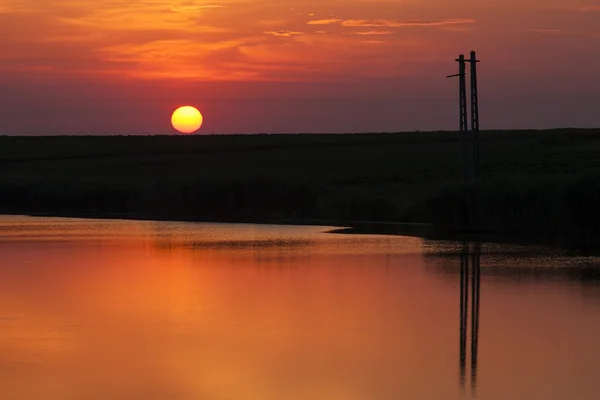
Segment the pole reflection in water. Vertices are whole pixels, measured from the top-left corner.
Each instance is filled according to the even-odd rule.
[[[470,373],[472,394],[475,395],[475,391],[477,383],[478,344],[479,322],[480,294],[480,265],[481,243],[474,243],[471,245],[467,242],[463,242],[460,255],[460,319],[459,334],[460,338],[459,351],[460,386],[464,389],[466,378],[467,342],[469,303],[469,288],[471,292],[471,324],[470,328],[471,338]]]
[[[460,259],[461,264],[460,277],[460,343],[459,347],[460,351],[459,361],[460,371],[460,379],[461,387],[463,387],[465,382],[466,347],[467,335],[467,318],[468,296],[469,268],[468,249],[468,245],[465,241],[461,250]]]

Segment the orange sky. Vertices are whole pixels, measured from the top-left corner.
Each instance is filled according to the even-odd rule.
[[[454,57],[475,48],[481,59],[482,128],[510,127],[599,126],[600,86],[597,70],[600,60],[600,0],[459,0],[450,2],[445,0],[145,0],[135,1],[113,0],[0,0],[0,133],[170,133],[169,116],[174,107],[188,102],[198,106],[206,117],[203,133],[299,131],[328,132],[455,128],[455,83],[443,77],[455,70]]]

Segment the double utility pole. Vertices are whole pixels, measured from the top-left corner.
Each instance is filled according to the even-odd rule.
[[[463,149],[463,176],[465,181],[472,182],[478,180],[480,176],[479,135],[479,112],[478,101],[477,78],[477,64],[476,53],[471,51],[469,60],[462,53],[456,60],[459,66],[459,70],[458,74],[450,75],[446,77],[459,77],[459,119],[461,140]],[[466,78],[466,62],[470,63],[470,103],[471,131],[469,131],[468,126],[467,91]]]

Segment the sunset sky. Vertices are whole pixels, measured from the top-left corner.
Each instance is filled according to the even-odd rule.
[[[600,126],[600,0],[583,0],[170,0],[0,0],[0,134],[110,134],[173,133],[169,117],[176,107],[187,104],[196,105],[206,117],[201,133],[313,132],[369,132],[457,128],[457,82],[444,77],[456,71],[455,56],[476,49],[479,59],[481,129],[502,128],[589,127]]]

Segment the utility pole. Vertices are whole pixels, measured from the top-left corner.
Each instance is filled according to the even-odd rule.
[[[479,114],[478,99],[477,76],[477,64],[480,60],[477,60],[475,51],[470,51],[470,61],[471,95],[471,123],[473,146],[473,163],[474,179],[479,181],[480,175],[480,158],[479,153],[480,149],[479,140]]]
[[[459,70],[458,74],[450,75],[446,77],[459,77],[459,128],[463,150],[463,179],[468,182],[473,182],[479,179],[480,175],[479,134],[479,113],[476,64],[480,61],[476,59],[475,51],[471,51],[470,57],[467,61],[462,53],[456,60],[459,65]],[[467,118],[466,72],[466,62],[470,62],[470,90],[471,132],[469,132]]]
[[[465,57],[462,53],[456,61],[459,63],[459,70],[458,74],[450,75],[446,78],[455,77],[459,77],[459,128],[463,150],[463,178],[466,180],[470,180],[472,176],[472,162],[470,162],[469,149],[467,138],[468,127],[467,118],[466,82],[466,62]]]

